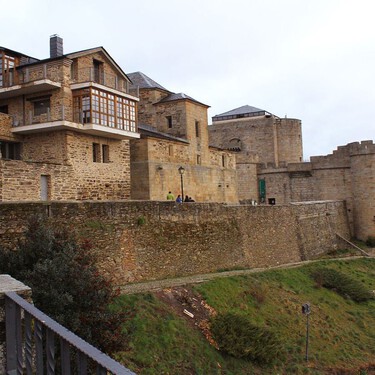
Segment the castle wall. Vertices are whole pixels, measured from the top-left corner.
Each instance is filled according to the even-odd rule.
[[[113,279],[116,284],[211,272],[238,267],[268,267],[317,257],[337,247],[338,243],[335,232],[347,238],[349,233],[344,202],[328,202],[282,206],[228,206],[217,203],[195,204],[177,204],[170,202],[54,202],[50,204],[32,203],[2,203],[0,205],[0,240],[2,244],[13,247],[25,231],[27,219],[34,214],[49,216],[49,220],[56,226],[67,225],[76,230],[81,238],[87,238],[96,245],[99,264],[103,273]]]
[[[288,163],[300,162],[302,159],[302,150],[301,121],[293,119],[279,119],[273,116],[269,117],[253,117],[213,122],[209,127],[210,144],[223,148],[231,149],[231,142],[234,138],[240,140],[241,146],[241,150],[239,154],[247,155],[248,153],[258,155],[259,162],[274,165],[280,165]]]
[[[375,146],[372,141],[364,141],[341,146],[330,155],[311,157],[310,163],[303,163],[289,164],[284,168],[260,168],[257,178],[266,180],[266,192],[267,198],[276,198],[276,204],[285,204],[291,202],[329,200],[345,200],[352,235],[365,241],[368,236],[375,236],[375,172],[374,168],[375,152]]]
[[[278,158],[279,162],[284,163],[288,163],[301,162],[303,157],[302,144],[302,129],[300,120],[294,119],[282,118],[277,124],[277,132],[278,154]]]

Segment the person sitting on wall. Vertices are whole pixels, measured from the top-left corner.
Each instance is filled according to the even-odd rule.
[[[176,199],[177,204],[178,203],[182,203],[182,198],[180,194],[179,194],[177,198]]]
[[[184,202],[195,202],[195,200],[194,200],[190,197],[187,195],[186,194]]]
[[[167,195],[167,200],[169,200],[174,201],[175,199],[174,195],[171,193],[171,191],[169,191],[169,193]]]

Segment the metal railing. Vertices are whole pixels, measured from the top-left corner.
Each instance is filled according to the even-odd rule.
[[[36,308],[14,292],[6,292],[5,297],[6,356],[6,375],[32,374],[41,375],[45,374],[49,375],[56,374],[70,375],[74,373],[85,375],[95,373],[99,375],[115,374],[120,375],[134,375],[134,373],[80,338],[59,324]],[[76,360],[72,361],[73,356]],[[59,341],[59,345],[55,344]]]
[[[9,87],[16,85],[20,85],[29,83],[45,79],[49,79],[50,81],[59,82],[62,80],[63,75],[60,69],[55,67],[53,68],[47,64],[37,65],[31,67],[27,67],[21,68],[16,72],[14,71],[2,80],[0,88]]]

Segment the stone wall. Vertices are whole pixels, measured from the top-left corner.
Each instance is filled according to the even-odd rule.
[[[172,191],[175,196],[181,193],[181,179],[178,169],[181,165],[186,169],[183,177],[184,195],[188,195],[198,202],[229,202],[238,203],[235,163],[235,158],[232,153],[215,149],[209,149],[210,160],[198,166],[191,158],[191,144],[150,137],[144,139],[131,141],[131,199],[164,200],[168,192]]]
[[[288,164],[285,168],[259,168],[257,178],[266,180],[266,190],[267,198],[276,198],[276,204],[286,204],[290,202],[325,200],[345,200],[352,235],[365,241],[368,236],[375,236],[375,144],[371,141],[364,141],[349,144],[345,146],[341,146],[331,154],[326,156],[316,156],[311,158],[309,163]]]
[[[50,132],[26,135],[22,143],[21,160],[12,160],[0,159],[0,198],[4,201],[18,201],[40,200],[41,176],[47,176],[49,181],[48,196],[50,200],[99,200],[130,199],[130,154],[129,141],[103,138],[72,132],[56,131]],[[109,163],[93,162],[93,143],[99,144],[100,150],[104,144],[109,147]]]
[[[23,234],[29,217],[35,214],[46,216],[56,226],[67,225],[77,232],[81,238],[89,238],[98,250],[99,263],[103,273],[113,279],[116,284],[145,280],[149,280],[211,272],[238,267],[265,267],[314,258],[338,246],[335,232],[348,239],[349,233],[345,204],[338,201],[282,206],[231,206],[215,203],[200,204],[194,203],[175,204],[174,202],[54,202],[50,204],[32,203],[0,203],[0,240],[2,244],[12,247]]]
[[[215,122],[207,128],[209,129],[210,144],[223,148],[231,149],[231,141],[238,139],[241,150],[238,155],[257,155],[260,163],[279,165],[302,161],[302,150],[301,121],[294,119],[280,119],[274,116],[268,117],[263,117],[253,117],[221,121]]]

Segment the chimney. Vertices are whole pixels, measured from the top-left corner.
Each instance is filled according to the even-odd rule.
[[[61,38],[56,34],[50,36],[50,58],[55,58],[63,55],[63,39]]]

